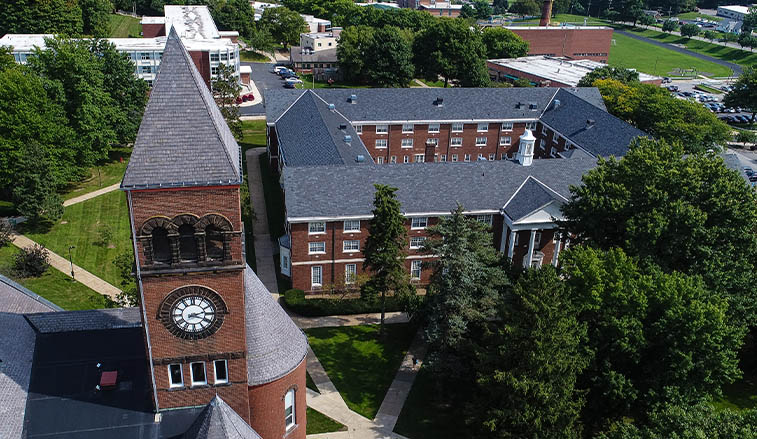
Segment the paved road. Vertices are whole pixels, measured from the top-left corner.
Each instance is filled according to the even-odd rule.
[[[712,62],[716,64],[724,66],[731,69],[734,73],[735,76],[740,76],[743,72],[743,68],[737,64],[725,61],[705,55],[675,46],[667,43],[663,43],[656,40],[634,34],[629,32],[616,29],[614,32],[664,48],[668,49],[697,58],[703,60]]]
[[[265,91],[274,88],[283,88],[284,82],[279,76],[270,72],[274,65],[273,63],[254,63],[244,62],[241,64],[250,66],[252,71],[251,75],[251,79],[259,91],[265,98]],[[265,115],[264,100],[261,104],[240,108],[240,114],[244,116]]]

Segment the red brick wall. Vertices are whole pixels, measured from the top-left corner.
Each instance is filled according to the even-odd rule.
[[[510,27],[511,30],[529,43],[529,55],[546,55],[563,56],[578,59],[589,59],[607,63],[609,54],[613,31],[611,28],[598,28],[594,29],[576,28],[565,28],[557,27],[545,29],[546,28]]]
[[[305,439],[307,422],[306,415],[306,363],[304,360],[298,367],[287,375],[273,382],[248,388],[249,401],[250,425],[263,439]],[[287,391],[295,387],[295,426],[287,433],[285,426],[285,409],[284,398]]]
[[[201,76],[210,90],[210,82],[211,74],[210,70],[210,66],[209,53],[201,51],[188,51],[197,68]]]
[[[539,243],[534,246],[534,252],[541,251],[544,255],[541,265],[551,265],[554,254],[555,245],[553,242],[554,230],[541,230],[541,238]],[[514,248],[513,256],[512,260],[518,265],[522,265],[524,258],[528,252],[528,248],[531,230],[517,231],[518,238],[517,239],[518,244]],[[505,255],[509,248],[509,238],[510,230],[508,228],[505,247]]]
[[[142,33],[144,38],[151,38],[161,36],[165,36],[165,24],[142,24]]]
[[[543,159],[546,158],[554,158],[550,148],[555,147],[555,154],[566,149],[566,138],[556,133],[552,130],[538,122],[535,132],[533,133],[537,140],[538,145],[535,146],[534,150],[535,158]],[[546,135],[542,132],[543,128],[545,129]]]

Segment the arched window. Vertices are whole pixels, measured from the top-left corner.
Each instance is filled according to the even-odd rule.
[[[179,245],[180,259],[183,261],[197,261],[197,245],[194,234],[195,230],[190,224],[184,224],[179,227]]]
[[[285,405],[285,422],[286,430],[289,430],[294,427],[296,423],[295,410],[295,389],[293,388],[288,390],[286,394],[284,399]]]
[[[157,227],[153,229],[151,234],[152,238],[153,261],[163,263],[172,263],[171,248],[167,230],[162,227]]]
[[[207,258],[209,260],[222,260],[224,257],[223,236],[220,229],[213,225],[208,225],[205,230],[205,242]]]

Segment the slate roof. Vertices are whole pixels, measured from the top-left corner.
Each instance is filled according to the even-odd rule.
[[[328,104],[311,91],[304,92],[285,114],[279,119],[276,125],[278,142],[285,162],[287,166],[305,166],[339,164],[362,164],[373,163],[373,160],[349,121],[335,111],[329,109]],[[345,142],[345,136],[350,136],[350,143]],[[360,154],[363,158],[362,162],[356,161]]]
[[[232,185],[241,183],[241,155],[239,147],[214,101],[211,94],[173,27],[167,40],[160,67],[140,126],[131,157],[121,185],[125,189],[219,185]]]
[[[36,336],[34,332],[21,314],[29,312],[48,312],[59,311],[60,308],[0,274],[0,334],[0,393],[0,438],[14,439],[23,437],[25,409],[27,401]]]
[[[287,217],[289,221],[302,221],[306,218],[370,217],[375,189],[373,183],[387,184],[398,188],[397,197],[401,204],[404,214],[446,214],[455,208],[459,201],[467,211],[483,211],[498,212],[520,187],[528,177],[532,176],[565,198],[570,196],[569,186],[581,184],[581,175],[596,166],[596,159],[550,159],[534,160],[532,166],[523,166],[514,161],[502,160],[465,163],[426,163],[392,164],[363,167],[337,166],[317,166],[292,169],[284,168],[283,179]]]
[[[322,62],[335,63],[338,61],[336,48],[331,49],[327,49],[305,53],[302,52],[301,46],[294,46],[290,48],[290,58],[293,63],[299,63]]]
[[[131,308],[122,308],[87,310],[65,311],[54,313],[41,313],[27,314],[26,317],[30,324],[38,333],[43,334],[66,332],[89,331],[130,328],[138,328],[142,326],[140,308],[133,307]]]
[[[199,415],[196,420],[184,435],[182,439],[262,439],[220,396],[216,395]]]
[[[529,176],[511,199],[507,203],[504,207],[504,211],[513,222],[520,220],[528,215],[554,201],[562,203],[566,200],[560,197],[533,177]]]
[[[593,105],[569,91],[560,89],[554,97],[561,103],[557,105],[551,104],[541,117],[541,121],[590,153],[595,156],[607,157],[612,156],[621,157],[627,152],[628,146],[633,139],[647,134],[624,121]],[[593,126],[589,129],[587,120],[594,120]]]
[[[253,386],[271,382],[284,376],[296,368],[306,357],[308,344],[306,337],[271,295],[271,294],[248,265],[245,271],[245,299],[248,385]]]

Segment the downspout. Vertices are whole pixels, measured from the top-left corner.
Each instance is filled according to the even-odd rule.
[[[331,276],[332,294],[334,289],[334,285],[336,285],[335,274],[336,249],[335,244],[336,221],[332,221],[332,245],[331,272]]]

